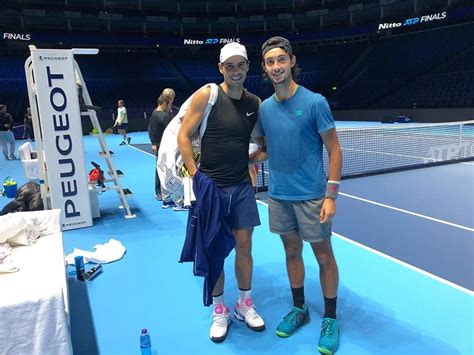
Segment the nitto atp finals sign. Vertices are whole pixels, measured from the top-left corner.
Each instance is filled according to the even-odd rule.
[[[184,45],[214,45],[219,44],[221,45],[235,42],[240,43],[240,38],[208,38],[204,39],[184,39],[183,42]]]
[[[412,26],[419,23],[425,23],[442,20],[447,18],[447,12],[443,12],[439,13],[427,15],[405,19],[400,22],[392,22],[380,23],[378,26],[378,31],[383,30],[397,28]]]

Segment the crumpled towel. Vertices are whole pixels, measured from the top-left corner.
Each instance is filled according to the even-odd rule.
[[[9,273],[16,272],[20,269],[19,268],[15,263],[13,258],[11,254],[12,248],[8,243],[0,243],[0,273]]]
[[[66,260],[67,264],[72,265],[76,264],[74,260],[75,256],[84,256],[84,264],[89,262],[94,263],[100,263],[98,264],[109,263],[121,259],[125,253],[126,249],[121,242],[114,239],[110,239],[107,243],[103,244],[98,244],[94,246],[96,252],[87,251],[75,248],[72,253],[71,253],[66,256]]]
[[[53,233],[57,233],[61,231],[60,224],[60,214],[61,210],[56,209],[54,210],[21,212],[11,213],[0,217],[0,243],[7,242],[12,245],[31,245],[40,237]]]

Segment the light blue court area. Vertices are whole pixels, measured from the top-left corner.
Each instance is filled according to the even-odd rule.
[[[104,272],[91,282],[81,283],[69,276],[69,292],[72,336],[75,354],[139,354],[139,336],[141,328],[146,327],[151,335],[153,355],[198,354],[315,354],[323,309],[317,264],[308,246],[304,250],[306,265],[306,294],[312,320],[291,338],[283,339],[275,335],[275,327],[291,307],[291,294],[286,274],[283,248],[278,237],[268,231],[268,213],[265,203],[258,203],[262,225],[255,229],[253,244],[254,266],[253,298],[259,312],[265,320],[267,329],[256,334],[234,318],[226,340],[220,344],[213,344],[209,338],[212,309],[202,306],[202,279],[192,276],[192,264],[178,264],[188,213],[162,209],[153,196],[155,158],[129,146],[119,146],[120,136],[107,136],[107,142],[115,154],[116,167],[124,172],[123,185],[134,192],[128,203],[138,218],[125,220],[123,211],[117,208],[119,200],[111,190],[99,196],[102,217],[90,228],[64,232],[65,253],[70,253],[74,247],[88,250],[113,238],[121,241],[127,250],[123,259],[103,266]],[[343,196],[338,203],[338,212],[333,243],[340,270],[340,284],[338,310],[341,332],[341,346],[337,354],[427,354],[473,354],[474,297],[469,290],[458,288],[370,249],[356,238],[363,229],[359,221],[350,217],[355,213],[363,213],[361,204],[355,209],[345,207],[351,199]],[[233,253],[226,262],[226,277],[225,298],[232,311],[237,295],[237,287],[233,271]],[[103,163],[97,154],[98,144],[95,137],[84,136],[87,164],[91,160]],[[369,190],[361,178],[359,188],[356,179],[344,182],[341,191],[352,194]],[[394,226],[383,213],[375,209],[366,211],[389,232]],[[148,140],[146,133],[132,133],[132,144],[147,144]],[[22,173],[19,160],[1,171],[16,174]],[[425,257],[425,244],[417,244],[415,250],[420,257]],[[387,190],[395,188],[395,181],[386,185]],[[9,201],[0,198],[0,207]],[[465,223],[460,219],[452,220],[458,223]],[[427,206],[423,213],[431,213]],[[390,243],[396,244],[395,235]],[[376,196],[362,195],[368,199]],[[422,229],[412,235],[422,234]]]

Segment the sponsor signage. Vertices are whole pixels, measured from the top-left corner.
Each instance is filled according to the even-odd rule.
[[[399,22],[390,22],[380,23],[378,26],[378,31],[389,29],[397,28],[401,28],[415,25],[420,24],[443,20],[447,18],[447,12],[438,13],[409,18],[403,20]]]
[[[226,44],[235,42],[240,43],[240,38],[207,38],[205,39],[184,39],[183,42],[184,45],[224,45]]]
[[[455,159],[462,159],[470,157],[474,155],[474,144],[467,142],[462,142],[461,144],[455,143],[443,145],[434,146],[430,147],[428,153],[428,157],[425,161],[425,163],[433,162],[450,160]]]
[[[12,33],[4,32],[2,38],[5,40],[11,40],[30,41],[31,39],[31,35],[29,34],[16,33]]]
[[[78,97],[76,85],[72,50],[42,50],[34,49],[31,54],[36,87],[36,93],[41,127],[43,135],[43,142],[48,182],[50,188],[51,208],[61,209],[61,222],[63,230],[92,226],[92,218],[86,171],[85,167],[82,131]]]

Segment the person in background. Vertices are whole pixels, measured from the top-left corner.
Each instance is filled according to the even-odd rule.
[[[31,109],[28,106],[27,111],[24,115],[24,122],[27,139],[34,140],[34,133],[32,120]]]
[[[162,186],[161,188],[162,192],[163,204],[163,208],[168,208],[173,207],[173,211],[189,211],[189,206],[184,206],[184,199],[181,197],[172,195]],[[169,112],[170,116],[170,121],[176,116],[180,108],[174,105],[175,91],[171,88],[166,88],[162,90],[162,94],[169,97],[171,101],[171,108]]]
[[[176,94],[174,90],[171,88],[165,88],[161,93],[167,96],[171,99],[171,108],[169,112],[170,116],[170,120],[174,118],[179,111],[180,108],[178,106],[174,105],[174,102]]]
[[[159,148],[164,131],[170,120],[170,116],[169,112],[171,109],[172,101],[168,95],[161,94],[157,100],[157,108],[154,110],[150,119],[148,130],[149,137],[152,145],[152,149],[157,158]],[[160,201],[162,201],[162,193],[160,180],[157,171],[155,161],[155,198]]]
[[[127,111],[125,107],[125,105],[124,100],[119,100],[118,102],[117,117],[114,126],[118,126],[118,131],[120,135],[121,133],[122,138],[122,142],[118,145],[121,145],[130,144],[131,138],[132,137],[127,137],[128,122]]]
[[[10,113],[8,113],[6,105],[2,104],[0,106],[0,142],[5,160],[15,160],[16,158],[14,153],[15,149],[15,139],[14,135],[12,131],[14,121]],[[8,152],[8,147],[10,148],[10,152]]]
[[[161,194],[163,201],[163,208],[168,208],[173,207],[173,211],[189,211],[189,206],[185,206],[183,197],[174,195],[169,193],[164,186],[161,186]],[[169,112],[170,116],[170,121],[177,115],[179,111],[179,107],[174,105],[174,99],[176,95],[175,91],[171,88],[166,88],[160,93],[169,97],[171,103],[171,107]]]

